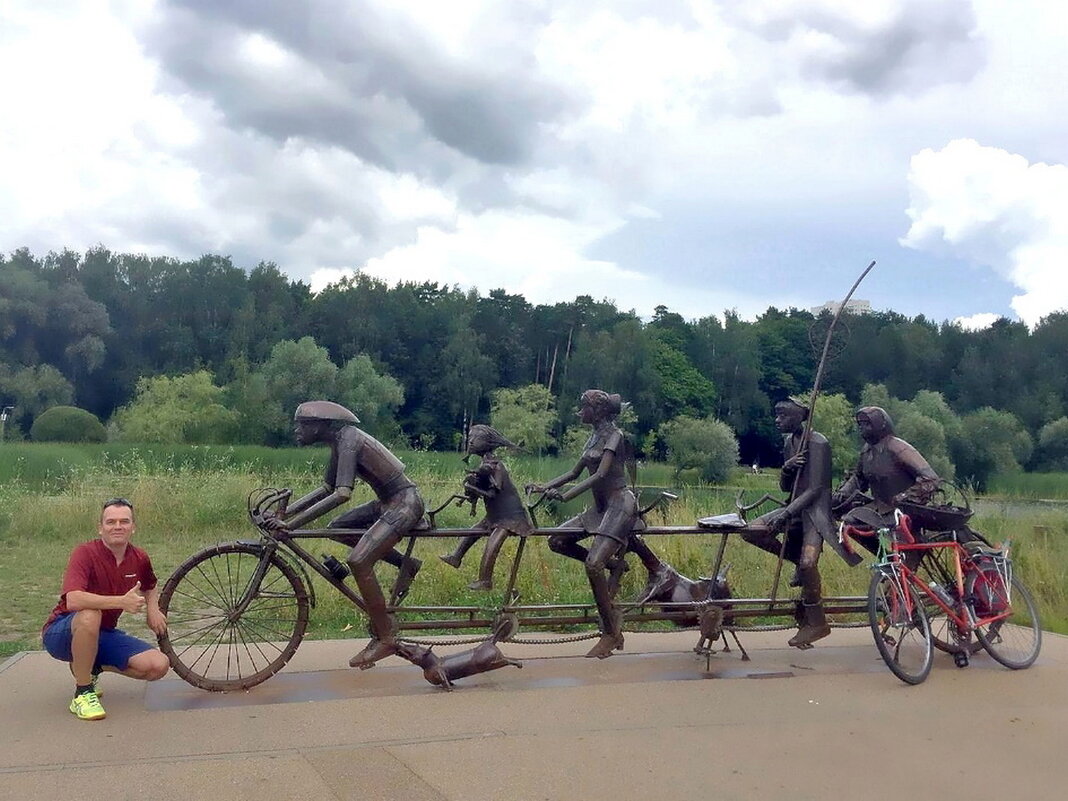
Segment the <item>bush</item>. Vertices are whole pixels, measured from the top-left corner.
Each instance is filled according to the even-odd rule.
[[[957,461],[958,474],[981,491],[985,491],[988,480],[995,475],[1020,471],[1032,454],[1033,444],[1031,438],[1018,419],[1013,414],[988,407],[984,407],[962,417],[963,437],[961,445],[961,454]]]
[[[149,443],[199,443],[226,442],[236,422],[236,414],[222,404],[223,390],[213,384],[211,373],[201,370],[196,372],[173,377],[161,376],[139,378],[135,397],[131,403],[117,410],[111,420],[119,439],[130,442]]]
[[[1035,457],[1039,469],[1045,471],[1063,471],[1068,470],[1068,417],[1061,417],[1044,425],[1039,433]]]
[[[709,483],[725,481],[738,462],[739,455],[737,438],[729,425],[712,417],[697,419],[686,416],[680,416],[662,425],[658,431],[667,446],[670,460],[674,466],[676,478],[683,469],[697,469],[702,480]]]
[[[31,437],[34,441],[49,442],[105,442],[107,438],[106,430],[100,420],[88,411],[73,406],[55,406],[48,409],[36,418],[31,427]]]

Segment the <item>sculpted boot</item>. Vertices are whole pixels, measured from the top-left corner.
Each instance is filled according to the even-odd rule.
[[[644,603],[670,593],[678,579],[678,574],[670,565],[662,564],[653,571],[649,572],[646,585],[639,597],[638,603]]]
[[[621,616],[619,612],[613,612],[608,624],[603,626],[604,630],[601,637],[591,650],[586,654],[586,658],[593,658],[604,659],[612,655],[614,650],[623,650],[624,642],[621,621]]]
[[[414,557],[406,557],[399,570],[395,586],[393,591],[398,601],[402,600],[407,594],[416,575],[419,571],[422,565],[422,561]]]
[[[386,657],[397,653],[398,645],[396,641],[392,618],[390,618],[387,632],[385,636],[380,635],[372,624],[372,637],[364,648],[349,660],[349,667],[357,667],[363,670],[373,667],[376,662]]]
[[[803,604],[803,624],[797,633],[788,641],[788,645],[804,649],[810,648],[814,642],[827,636],[831,633],[831,629],[827,622],[821,601],[813,604],[807,603]]]

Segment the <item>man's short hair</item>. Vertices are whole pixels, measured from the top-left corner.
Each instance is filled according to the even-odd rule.
[[[115,497],[105,500],[101,509],[101,520],[106,510],[111,507],[121,506],[129,508],[131,513],[132,518],[134,514],[134,507],[131,501],[123,497]]]

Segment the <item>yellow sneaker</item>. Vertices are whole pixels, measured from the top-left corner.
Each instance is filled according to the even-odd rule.
[[[98,720],[106,717],[106,713],[100,702],[96,692],[89,691],[78,694],[72,700],[69,707],[70,712],[82,720]]]

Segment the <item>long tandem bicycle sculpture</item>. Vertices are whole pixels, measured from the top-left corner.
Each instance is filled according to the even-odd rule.
[[[365,603],[349,579],[347,566],[332,556],[317,557],[307,543],[336,536],[337,529],[270,530],[271,512],[289,497],[289,491],[266,489],[249,496],[249,515],[260,537],[212,545],[184,561],[166,583],[159,598],[170,625],[160,644],[180,678],[209,692],[248,689],[267,680],[285,666],[300,645],[317,599],[312,573],[361,611]],[[897,677],[911,684],[924,680],[930,670],[932,648],[951,653],[960,668],[980,646],[1008,668],[1021,669],[1035,662],[1041,643],[1041,628],[1031,595],[1013,570],[1007,551],[994,548],[970,528],[968,545],[957,535],[970,512],[932,521],[925,530],[900,511],[896,531],[882,531],[882,555],[873,566],[869,595],[824,598],[827,613],[838,615],[867,616],[880,654]],[[394,590],[389,603],[401,644],[398,654],[422,668],[428,681],[448,689],[454,679],[520,663],[501,654],[499,643],[562,642],[598,636],[598,616],[595,604],[523,604],[515,586],[528,539],[582,531],[557,528],[535,528],[519,539],[503,590],[495,604],[443,606],[405,605]],[[767,498],[731,514],[706,519],[693,526],[643,526],[642,537],[673,535],[713,538],[709,577],[693,581],[677,573],[670,589],[656,596],[614,603],[626,628],[666,621],[699,633],[694,651],[710,659],[714,642],[731,636],[744,659],[749,659],[737,635],[774,619],[793,620],[800,615],[800,601],[778,594],[781,557],[767,598],[732,598],[724,573],[724,555],[729,537],[747,531],[745,514]],[[429,526],[408,533],[406,546],[409,557],[417,541],[485,535],[482,529],[435,528],[434,518],[453,498],[429,514]],[[416,634],[462,633],[454,644],[476,643],[469,652],[440,658]],[[520,637],[521,631],[553,631],[584,627],[587,633],[543,639]],[[879,537],[878,532],[843,526],[844,538]],[[667,497],[666,493],[641,511],[641,519]],[[907,567],[905,555],[911,552],[921,556]]]

